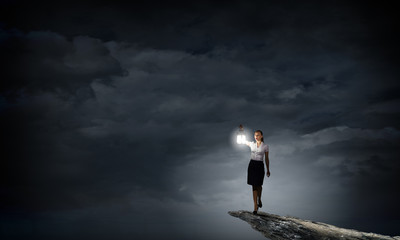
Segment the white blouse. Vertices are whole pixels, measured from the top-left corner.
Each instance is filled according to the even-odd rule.
[[[257,143],[255,142],[246,142],[246,146],[247,145],[250,147],[251,151],[251,159],[254,160],[259,161],[263,161],[265,153],[269,151],[269,146],[266,144],[262,142],[261,142],[260,146],[257,147]]]

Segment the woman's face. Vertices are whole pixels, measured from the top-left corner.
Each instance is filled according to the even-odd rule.
[[[259,140],[260,142],[262,137],[263,137],[260,132],[255,132],[254,135],[255,140],[259,142]]]

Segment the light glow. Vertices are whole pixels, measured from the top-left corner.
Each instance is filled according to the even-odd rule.
[[[237,143],[240,144],[245,144],[246,140],[246,136],[243,134],[238,134],[237,137]]]

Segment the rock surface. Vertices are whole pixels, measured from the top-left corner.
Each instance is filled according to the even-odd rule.
[[[323,223],[300,219],[292,217],[285,217],[258,211],[258,215],[254,215],[252,212],[241,210],[239,211],[233,211],[227,212],[232,216],[237,217],[249,223],[253,229],[260,231],[265,236],[273,240],[289,239],[326,240],[346,239],[357,240],[361,239],[366,240],[400,240],[400,236],[393,237],[372,233],[361,232],[356,230],[341,228]]]

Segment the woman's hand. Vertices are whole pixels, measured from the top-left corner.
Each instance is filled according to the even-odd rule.
[[[270,171],[268,170],[266,174],[268,178],[269,176],[270,178]]]

